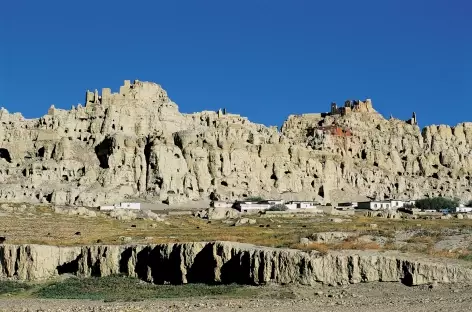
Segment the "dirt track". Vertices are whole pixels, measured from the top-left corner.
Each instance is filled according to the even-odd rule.
[[[11,299],[0,300],[0,311],[74,311],[78,312],[119,311],[125,312],[152,311],[218,311],[222,312],[233,311],[281,311],[290,311],[303,312],[307,311],[342,312],[388,312],[392,311],[425,312],[453,311],[458,312],[472,311],[472,285],[439,285],[432,288],[427,286],[410,288],[396,283],[371,283],[341,287],[331,287],[321,286],[317,287],[273,286],[267,287],[267,296],[272,298],[283,292],[285,298],[277,299],[262,298],[258,299],[216,299],[202,298],[185,300],[181,299],[175,300],[170,299],[136,302],[116,302],[106,303],[98,301],[63,300]]]

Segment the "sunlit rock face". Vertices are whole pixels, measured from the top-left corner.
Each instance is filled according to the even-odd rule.
[[[146,198],[155,202],[174,204],[203,199],[239,199],[251,196],[313,200],[323,203],[370,198],[382,199],[387,198],[411,199],[438,195],[471,199],[472,143],[472,123],[463,123],[456,126],[430,126],[420,130],[415,122],[384,118],[374,110],[371,101],[358,101],[355,106],[331,113],[296,115],[289,116],[279,132],[277,128],[253,123],[246,118],[224,111],[207,111],[191,114],[182,114],[160,85],[150,82],[126,81],[117,94],[106,88],[99,92],[86,92],[85,104],[67,110],[50,107],[48,114],[38,119],[24,119],[19,113],[11,114],[2,108],[0,114],[0,201],[21,202],[48,202],[56,204],[91,206],[117,202],[127,197]]]

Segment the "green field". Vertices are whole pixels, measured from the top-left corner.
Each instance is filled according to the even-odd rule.
[[[196,284],[174,285],[157,285],[146,283],[134,278],[119,276],[80,278],[73,277],[60,281],[34,284],[6,281],[0,282],[0,298],[11,297],[53,299],[81,299],[111,301],[134,301],[158,299],[171,298],[193,298],[197,297],[218,298],[253,298],[258,296],[264,287],[253,287],[233,284],[229,285],[212,285]]]

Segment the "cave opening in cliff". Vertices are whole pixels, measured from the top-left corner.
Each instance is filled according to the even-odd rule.
[[[45,149],[46,148],[42,147],[38,149],[37,156],[41,158],[43,158],[45,154]]]
[[[145,160],[146,176],[146,190],[149,184],[150,174],[150,169],[154,169],[152,165],[150,162],[152,146],[152,142],[149,136],[146,139],[146,143],[144,149]]]
[[[112,153],[113,147],[113,142],[111,138],[105,138],[104,140],[95,147],[95,152],[99,161],[99,164],[101,168],[105,169],[109,168],[109,157]]]
[[[219,200],[219,196],[214,192],[211,192],[209,196],[209,199],[213,201],[217,201]]]
[[[77,258],[69,262],[67,262],[63,264],[56,267],[57,271],[57,272],[59,275],[66,274],[77,274],[77,273],[79,269],[79,262],[82,257],[82,255],[79,255]]]
[[[362,150],[361,155],[361,159],[365,160],[367,158],[367,154],[365,150]]]
[[[11,163],[12,160],[9,152],[6,148],[0,148],[0,158],[6,159],[5,160],[9,163]]]
[[[324,194],[325,196],[324,191],[323,185],[322,187],[321,185],[318,191],[318,195],[323,198],[324,198]]]

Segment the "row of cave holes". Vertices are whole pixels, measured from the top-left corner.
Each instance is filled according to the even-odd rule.
[[[324,198],[324,191],[323,186],[320,186],[318,190],[318,195],[323,198]],[[227,187],[228,185],[229,184],[225,181],[221,181],[220,184],[223,186]],[[315,188],[315,182],[314,179],[311,183],[312,188]],[[248,183],[246,182],[241,182],[246,186],[248,186]],[[277,179],[274,173],[272,176],[275,177],[275,180],[277,180]],[[244,195],[243,193],[243,197],[248,197],[246,196],[244,196],[245,194]],[[270,178],[273,179],[272,177]]]
[[[0,148],[0,158],[5,159],[9,164],[12,161],[11,156],[8,150],[4,148]],[[108,157],[101,157],[97,155],[100,160],[100,166],[103,168],[108,168]],[[149,164],[150,150],[150,145],[148,144],[145,149],[146,160]],[[44,157],[45,152],[45,148],[41,147],[37,152],[38,157]],[[366,160],[366,153],[364,149],[361,153],[361,158]],[[431,175],[432,178],[439,179],[439,176],[436,172]],[[270,178],[274,180],[278,180],[275,174],[272,174]],[[227,182],[223,181],[220,183],[224,186],[228,186]],[[63,176],[63,181],[68,181],[68,176]],[[452,172],[448,172],[448,176],[452,178]],[[433,165],[433,168],[438,169],[438,165]],[[177,158],[181,157],[177,154],[173,155]],[[378,167],[378,163],[374,162],[374,166]],[[290,174],[290,171],[285,171],[285,174]],[[398,174],[400,176],[403,174],[399,171]],[[466,177],[467,181],[471,177]],[[314,187],[314,182],[312,182],[312,187]],[[460,179],[459,175],[457,178]]]
[[[367,156],[365,150],[362,150],[361,155],[361,159],[365,160]],[[438,173],[433,173],[430,177],[437,179],[439,179],[439,177]],[[431,166],[434,167],[432,168],[438,169],[439,167],[440,166],[436,164]],[[373,166],[378,167],[380,167],[379,166],[378,162],[374,162],[373,165]],[[407,160],[407,156],[405,156],[401,158],[403,162]],[[452,178],[452,173],[450,170],[448,173],[449,178]],[[398,172],[396,173],[400,176],[402,176],[402,172]],[[460,180],[460,178],[458,175],[457,180]],[[390,156],[390,153],[388,153],[387,156]],[[417,174],[418,176],[421,174]],[[465,178],[468,179],[468,177]]]

